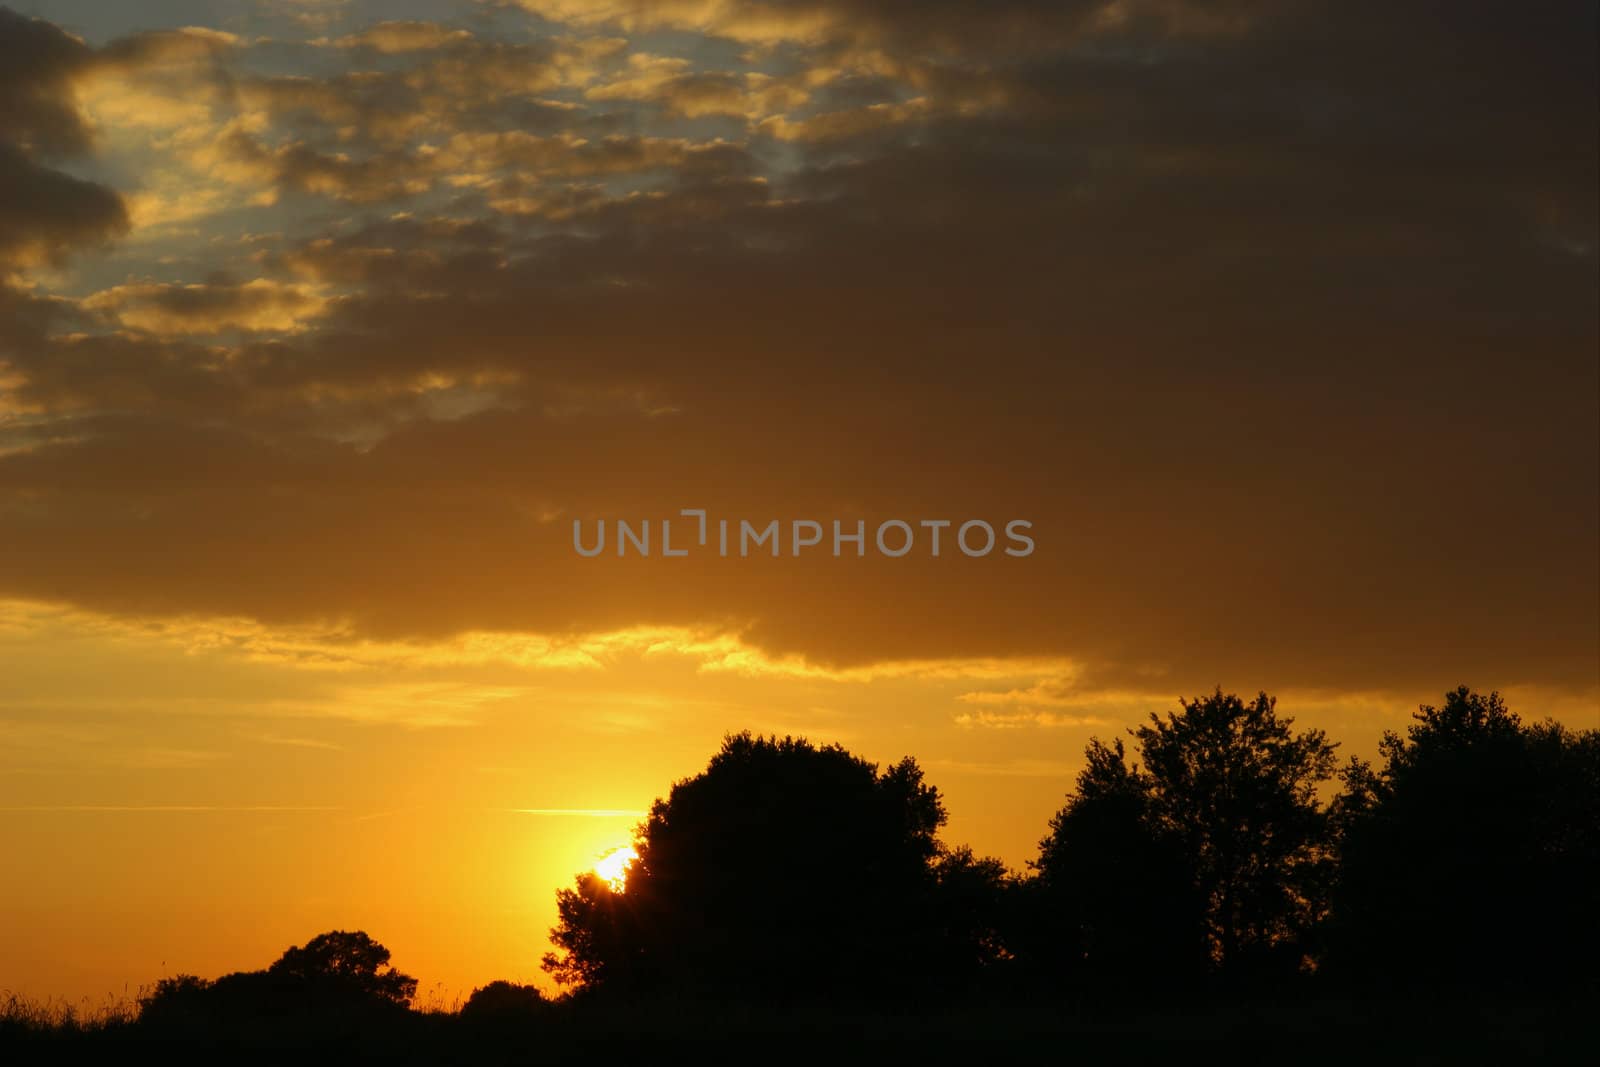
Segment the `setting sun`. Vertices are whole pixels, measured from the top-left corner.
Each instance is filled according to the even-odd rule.
[[[630,845],[615,849],[603,855],[595,865],[594,872],[606,881],[613,891],[621,891],[625,887],[629,865],[637,858],[637,851]]]

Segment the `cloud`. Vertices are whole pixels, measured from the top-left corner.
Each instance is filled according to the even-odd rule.
[[[96,65],[142,69],[212,60],[238,48],[242,43],[241,38],[229,32],[202,27],[187,26],[171,30],[160,30],[137,33],[114,40],[96,54]]]
[[[803,46],[837,53],[841,50],[863,56],[936,56],[940,59],[976,60],[1038,54],[1130,40],[1170,43],[1207,42],[1245,35],[1283,10],[1283,6],[1247,0],[999,0],[978,6],[961,0],[922,0],[912,10],[901,0],[519,0],[521,6],[549,20],[577,27],[613,27],[633,34],[666,29],[703,34],[767,48]]]
[[[648,101],[673,114],[691,118],[718,115],[738,116],[756,120],[805,105],[810,95],[809,79],[802,77],[775,77],[761,72],[696,71],[690,59],[637,53],[629,56],[627,71],[586,89],[585,98],[594,101]]]
[[[440,152],[436,165],[450,174],[458,185],[469,186],[485,175],[505,171],[566,180],[686,168],[705,154],[726,152],[740,157],[743,153],[735,146],[697,144],[686,139],[615,135],[595,140],[570,136],[542,137],[515,130],[501,133],[464,133],[453,136]]]
[[[344,746],[322,739],[264,734],[253,738],[261,743],[270,745],[327,751],[342,751]]]
[[[336,675],[380,668],[430,669],[435,668],[502,666],[524,671],[587,672],[604,670],[625,659],[679,659],[693,664],[697,673],[780,678],[847,685],[906,680],[967,683],[1046,679],[1039,686],[1071,674],[1073,665],[1051,658],[1008,657],[894,661],[837,670],[796,656],[774,658],[744,641],[735,628],[640,627],[611,631],[553,633],[474,631],[439,639],[379,641],[348,625],[268,625],[250,618],[206,616],[129,618],[39,602],[0,600],[0,633],[24,634],[36,626],[68,626],[75,632],[100,635],[121,642],[151,642],[181,650],[185,655],[222,654],[248,661]],[[826,716],[826,709],[811,709],[814,714]],[[289,744],[281,738],[261,738]]]
[[[1109,725],[1116,720],[1095,716],[1075,715],[1036,711],[1018,712],[1000,712],[981,711],[974,713],[964,713],[955,717],[955,723],[962,728],[1014,729],[1025,727],[1050,728],[1074,728]]]
[[[1039,35],[1058,45],[1063,33],[1104,20],[1115,20],[1120,10],[1126,18],[1165,7],[1192,10],[1191,4],[1145,4],[1096,0],[1063,3],[1044,0],[1001,0],[980,10],[957,0],[937,0],[917,5],[915,18],[909,18],[903,4],[891,0],[640,0],[521,0],[522,6],[546,18],[580,26],[616,26],[630,33],[665,28],[699,32],[750,43],[773,44],[784,42],[823,44],[843,41],[878,44],[909,39],[922,43],[971,44],[975,39],[1037,45]]]
[[[92,61],[92,52],[81,40],[40,19],[26,18],[6,8],[0,8],[0,141],[10,142],[14,151],[29,155],[67,155],[80,153],[88,147],[89,137],[72,95],[72,80]]]
[[[154,334],[209,334],[231,329],[250,331],[291,331],[321,313],[326,303],[302,288],[260,278],[240,284],[133,284],[117,286],[90,295],[81,303],[86,309],[110,315],[123,326]]]
[[[402,150],[390,150],[357,157],[342,151],[324,151],[299,141],[269,147],[243,129],[233,129],[218,143],[219,159],[226,174],[245,184],[280,189],[358,203],[390,201],[428,191],[433,181],[426,156]]]
[[[873,134],[882,130],[926,117],[929,112],[929,100],[919,97],[902,102],[870,104],[856,109],[821,113],[799,120],[791,120],[782,115],[771,116],[760,124],[761,131],[784,141],[825,141]]]
[[[1445,26],[1400,9],[1381,27],[1337,5],[1002,4],[986,29],[970,5],[932,4],[921,27],[899,27],[885,4],[548,6],[572,35],[516,42],[412,28],[415,51],[282,47],[270,69],[252,43],[166,41],[208,72],[205,123],[137,135],[123,166],[188,168],[231,189],[204,234],[166,236],[159,266],[128,249],[91,284],[59,288],[41,272],[6,297],[0,469],[0,589],[132,614],[245,616],[277,630],[332,619],[376,643],[446,641],[462,634],[586,634],[668,629],[739,636],[721,669],[849,673],[893,664],[1026,657],[1092,665],[1097,690],[1206,687],[1220,677],[1395,687],[1482,671],[1494,680],[1593,685],[1597,574],[1593,147],[1588,38],[1467,4]],[[688,505],[736,518],[1031,518],[1041,547],[1028,561],[680,561],[573,560],[569,519],[668,517]],[[994,713],[1078,714],[1027,682]],[[93,225],[45,239],[40,213],[26,221],[34,249],[79,247],[110,231]],[[719,34],[717,41],[664,36],[631,53],[613,34],[655,26]]]
[[[55,263],[74,248],[101,244],[127,228],[126,214],[120,199],[110,188],[47,167],[41,161],[82,154],[90,144],[90,132],[77,108],[73,82],[92,61],[92,52],[80,41],[41,19],[29,19],[0,7],[0,268]]]
[[[351,0],[257,0],[256,7],[263,15],[285,19],[302,29],[322,31],[344,19]]]
[[[126,211],[118,195],[104,186],[37,165],[11,146],[0,142],[0,265],[25,266],[57,262],[69,251],[101,244],[121,233],[127,226]]]
[[[551,39],[522,43],[486,39],[425,24],[406,24],[405,40],[432,42],[426,47],[390,50],[399,60],[383,69],[356,69],[325,76],[288,73],[238,79],[238,97],[244,107],[262,110],[303,137],[331,135],[340,143],[397,145],[414,136],[459,130],[463,127],[523,127],[542,118],[546,124],[575,117],[570,105],[546,100],[545,93],[588,84],[626,43],[613,38]],[[377,37],[397,43],[393,29]]]
[[[355,33],[341,37],[334,42],[339,48],[354,49],[369,49],[380,54],[387,55],[436,50],[451,44],[466,42],[472,39],[472,34],[465,30],[448,28],[435,23],[403,20],[381,22]]]

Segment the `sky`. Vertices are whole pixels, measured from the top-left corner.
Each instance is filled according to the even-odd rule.
[[[1501,690],[1524,717],[1600,726],[1600,424],[1595,3],[1396,2],[1381,14],[1334,0],[403,0],[12,0],[0,10],[0,855],[0,989],[72,999],[120,996],[162,976],[259,967],[324,929],[365,928],[443,1002],[495,978],[535,981],[558,888],[620,844],[656,796],[703,766],[727,731],[804,734],[880,761],[916,756],[952,811],[945,837],[1023,869],[1081,765],[1084,745],[1212,689],[1278,695],[1280,709],[1360,755],[1455,684]],[[785,531],[781,554],[577,554],[572,524],[673,522],[674,544],[692,543],[687,509]],[[866,528],[864,551],[790,547],[794,520]],[[951,539],[973,519],[1002,532],[995,552],[969,557]],[[897,519],[919,538],[902,558],[877,550],[872,531]],[[1030,554],[1002,552],[1010,521],[1029,522]],[[951,522],[934,556],[923,520]]]

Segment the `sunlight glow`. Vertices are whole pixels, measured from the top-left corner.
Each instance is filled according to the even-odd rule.
[[[594,866],[595,873],[605,880],[613,891],[621,892],[625,887],[629,865],[637,858],[637,851],[629,844],[613,850],[603,855]]]

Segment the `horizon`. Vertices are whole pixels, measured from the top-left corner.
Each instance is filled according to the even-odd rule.
[[[670,786],[703,771],[706,759],[718,746],[711,742],[699,760],[683,767],[656,786],[650,800],[636,808],[433,808],[432,816],[468,817],[507,839],[546,845],[537,869],[554,873],[568,857],[570,868],[541,894],[530,886],[506,885],[505,846],[486,846],[477,838],[454,844],[462,854],[481,857],[492,854],[502,861],[492,880],[504,911],[481,933],[480,950],[494,944],[495,961],[483,964],[464,962],[461,953],[440,952],[429,935],[437,933],[438,916],[405,922],[406,913],[358,905],[296,910],[293,920],[269,910],[253,912],[250,935],[244,941],[179,952],[161,951],[161,963],[121,978],[107,968],[94,978],[102,988],[90,988],[78,971],[80,988],[67,992],[20,983],[0,983],[0,989],[36,1002],[65,1003],[96,1009],[130,1002],[161,979],[189,973],[208,978],[254,969],[320,930],[365,930],[393,950],[396,967],[419,978],[417,1002],[423,1009],[459,1006],[472,991],[498,980],[537,985],[549,995],[561,991],[539,967],[539,958],[552,947],[547,935],[556,922],[555,896],[581,874],[595,871],[617,887],[618,869],[606,860],[632,848],[634,828],[642,825],[652,803],[667,796]],[[1072,770],[1059,777],[1035,775],[1048,781],[1027,798],[1045,805],[1013,825],[997,826],[952,797],[938,770],[919,760],[950,811],[950,822],[939,835],[943,845],[999,858],[1013,874],[1026,877],[1051,820],[1073,791],[1073,778],[1084,765],[1081,755]],[[147,805],[4,809],[0,814],[59,815],[68,818],[163,818],[294,816],[302,833],[303,871],[322,863],[342,845],[305,831],[303,820],[326,818],[345,827],[406,816],[408,812],[339,807],[261,808],[153,804]],[[1329,735],[1341,762],[1353,755],[1372,762],[1379,752],[1377,735],[1360,744],[1335,733]],[[586,829],[545,835],[510,830],[521,819],[580,824]],[[1092,735],[1109,742],[1154,715],[1181,710],[1176,697],[1169,705]],[[1527,714],[1512,701],[1509,709],[1530,724],[1550,719],[1573,729],[1593,728],[1584,723]],[[162,948],[148,939],[121,950],[119,965],[135,971],[132,952]],[[980,773],[955,795],[970,797],[969,804],[989,795]],[[883,768],[914,752],[868,755],[843,747]],[[1295,709],[1278,700],[1278,709],[1301,729],[1323,728],[1296,716]],[[1416,706],[1385,728],[1404,736]],[[1326,804],[1340,785],[1327,782],[1321,800]],[[451,839],[442,829],[428,838],[438,844]],[[518,959],[507,949],[517,945],[527,952]],[[159,907],[145,913],[172,921]],[[389,926],[365,916],[388,915]],[[806,738],[818,744],[840,743],[826,738]],[[193,916],[192,903],[180,911],[184,918]],[[981,832],[961,836],[967,826]],[[740,732],[726,729],[718,739]],[[48,966],[32,973],[50,975]]]

